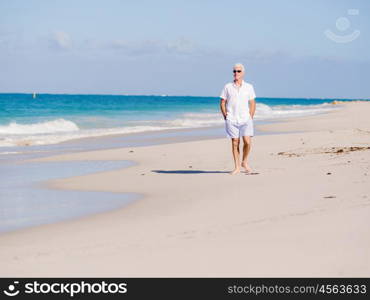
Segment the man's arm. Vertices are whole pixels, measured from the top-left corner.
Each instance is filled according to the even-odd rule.
[[[226,110],[226,100],[222,98],[221,97],[220,104],[220,108],[224,118],[226,120],[227,111]]]
[[[255,99],[251,99],[250,101],[249,99],[249,109],[252,120],[253,118],[255,113],[256,105]]]

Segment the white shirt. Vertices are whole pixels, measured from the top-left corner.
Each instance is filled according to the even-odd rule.
[[[243,80],[241,86],[237,86],[234,82],[228,83],[225,85],[221,93],[220,98],[226,99],[226,108],[227,114],[226,119],[232,121],[240,123],[245,123],[251,118],[249,110],[249,101],[256,98],[255,92],[252,84],[248,83]]]

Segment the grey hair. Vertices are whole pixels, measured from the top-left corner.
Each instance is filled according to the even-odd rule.
[[[241,63],[236,63],[233,68],[235,69],[236,67],[240,67],[242,69],[243,73],[245,72],[245,68],[243,64]]]

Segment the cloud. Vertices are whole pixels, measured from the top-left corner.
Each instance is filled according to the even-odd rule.
[[[81,43],[80,48],[90,50],[94,50],[99,49],[103,46],[102,45],[101,41],[100,41],[95,38],[86,38],[88,39],[84,39]]]
[[[174,41],[168,42],[166,45],[167,51],[171,53],[182,54],[193,54],[197,51],[197,47],[193,41],[189,39],[183,37]]]
[[[111,42],[108,42],[107,47],[108,48],[115,50],[120,53],[126,54],[127,55],[138,56],[142,55],[155,54],[159,53],[163,50],[163,46],[161,41],[157,40],[151,40],[137,41],[131,42],[133,41],[120,40],[118,39]]]
[[[186,55],[190,55],[206,53],[202,49],[191,40],[184,37],[182,37],[172,41],[156,40],[131,41],[123,40],[118,39],[107,43],[106,48],[115,50],[120,53],[128,55],[137,56],[146,55],[165,54]]]
[[[69,34],[63,31],[56,31],[54,32],[53,32],[49,40],[51,48],[59,50],[69,50],[72,48],[73,44],[72,40]]]
[[[154,39],[136,40],[127,40],[123,39],[105,40],[98,39],[94,37],[87,38],[80,40],[73,40],[69,34],[63,31],[55,31],[44,39],[48,44],[49,48],[60,51],[64,51],[73,50],[74,54],[93,55],[105,55],[111,51],[118,55],[130,57],[153,56],[153,55],[166,56],[170,55],[186,57],[193,56],[210,56],[215,55],[217,51],[214,49],[207,49],[204,45],[200,46],[192,40],[185,37],[181,37],[171,40]]]

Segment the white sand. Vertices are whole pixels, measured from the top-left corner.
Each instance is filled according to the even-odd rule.
[[[233,166],[230,141],[225,138],[145,147],[137,147],[60,155],[42,160],[134,160],[139,164],[125,169],[52,181],[48,184],[56,188],[95,191],[131,192],[143,193],[144,197],[124,208],[79,219],[25,229],[0,235],[0,276],[46,276],[169,277],[327,277],[331,276],[346,277],[370,276],[370,151],[370,103],[347,103],[344,109],[329,114],[293,119],[285,122],[260,126],[264,130],[279,130],[287,133],[254,137],[250,161],[251,166],[259,175],[228,175]],[[351,146],[366,147],[362,150],[349,151]],[[167,171],[159,173],[154,170]]]

